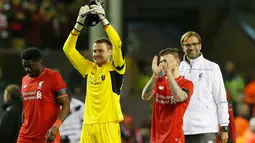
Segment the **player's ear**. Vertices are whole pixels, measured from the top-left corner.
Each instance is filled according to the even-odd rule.
[[[111,56],[112,54],[112,49],[109,49],[108,51]]]

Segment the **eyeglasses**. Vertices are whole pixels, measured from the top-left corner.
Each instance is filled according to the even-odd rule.
[[[195,43],[193,43],[181,44],[185,47],[190,48],[191,46],[195,46],[194,47],[199,45],[201,43],[197,42]]]

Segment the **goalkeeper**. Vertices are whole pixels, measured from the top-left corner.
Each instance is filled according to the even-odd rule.
[[[86,83],[86,90],[85,94],[86,98],[85,103],[84,120],[82,130],[80,143],[119,143],[121,142],[119,121],[120,123],[123,119],[123,115],[121,110],[120,101],[120,93],[122,85],[122,79],[126,69],[126,66],[122,50],[122,43],[118,34],[115,30],[110,24],[105,15],[105,12],[101,4],[96,0],[94,4],[90,6],[86,5],[81,7],[78,15],[77,22],[74,27],[66,41],[63,48],[64,52],[72,64],[79,72],[85,79]],[[94,42],[93,49],[93,62],[86,59],[76,50],[76,45],[77,39],[85,24],[84,23],[86,17],[91,14],[95,14],[97,15],[109,38],[102,38],[98,39]]]

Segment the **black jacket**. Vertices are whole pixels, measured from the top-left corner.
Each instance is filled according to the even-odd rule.
[[[22,122],[22,110],[23,108],[21,99],[16,99],[18,100],[13,100],[2,106],[5,112],[1,118],[0,125],[0,142],[3,143],[16,143],[17,141],[18,136],[19,132]]]

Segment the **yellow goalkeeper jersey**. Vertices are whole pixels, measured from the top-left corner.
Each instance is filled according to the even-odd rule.
[[[63,49],[66,55],[73,65],[86,80],[86,95],[84,117],[84,124],[93,124],[109,122],[119,122],[123,120],[123,115],[121,110],[120,101],[120,93],[122,86],[123,75],[124,75],[126,68],[124,57],[122,53],[122,43],[117,32],[116,33],[115,29],[110,25],[105,28],[105,29],[109,38],[113,45],[112,56],[112,61],[109,62],[100,67],[95,64],[95,63],[88,60],[83,57],[76,49],[76,43],[78,36],[77,32],[74,29],[70,34],[64,45]],[[77,35],[73,34],[76,33]]]

